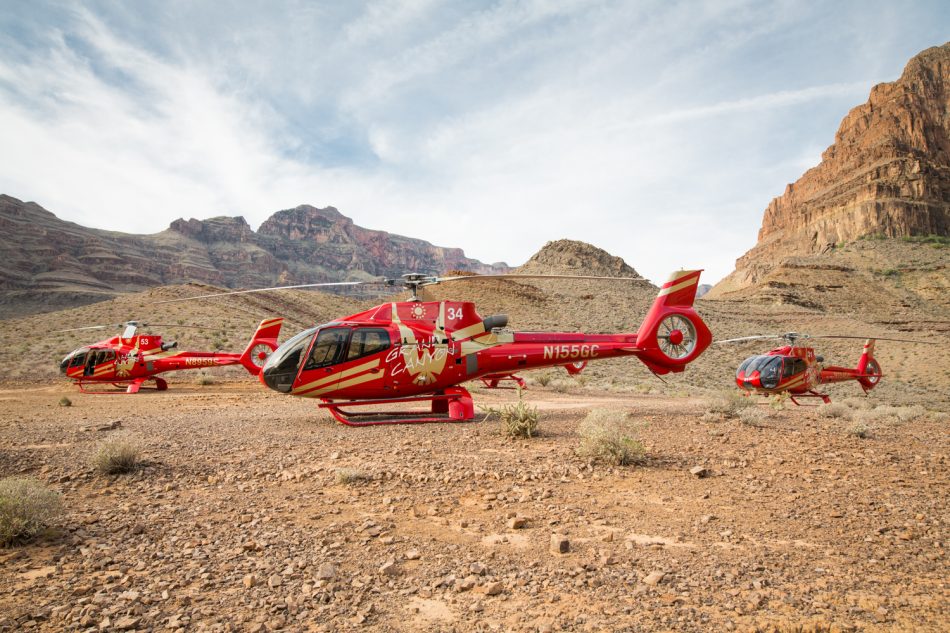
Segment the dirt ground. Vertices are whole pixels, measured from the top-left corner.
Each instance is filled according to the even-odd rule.
[[[308,401],[266,392],[251,381],[202,385],[176,382],[170,391],[129,396],[79,395],[66,384],[46,383],[0,389],[0,476],[34,476],[62,493],[67,512],[57,527],[30,544],[0,550],[0,630],[378,631],[945,631],[950,629],[948,571],[948,438],[945,413],[876,418],[868,433],[856,434],[850,421],[821,417],[816,408],[769,408],[753,423],[705,415],[709,404],[697,397],[600,392],[560,393],[534,385],[524,396],[542,412],[539,437],[513,441],[501,436],[498,421],[353,429],[338,425]],[[638,423],[647,458],[642,465],[619,467],[590,463],[576,454],[578,424],[591,408],[625,410]],[[131,475],[99,476],[89,464],[98,444],[117,435],[141,447],[146,466]],[[487,405],[516,401],[515,391],[476,391],[476,403]],[[569,541],[567,553],[552,552],[552,539]],[[58,405],[65,394],[73,406]]]

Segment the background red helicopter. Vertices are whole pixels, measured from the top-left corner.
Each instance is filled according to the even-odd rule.
[[[779,393],[788,393],[792,402],[799,405],[797,399],[809,397],[819,398],[825,403],[830,403],[829,395],[815,391],[820,385],[855,380],[866,393],[875,387],[883,376],[880,364],[873,356],[875,340],[882,340],[915,343],[921,342],[902,339],[857,336],[825,335],[812,336],[792,332],[780,335],[757,335],[717,341],[717,344],[776,338],[785,340],[787,344],[763,354],[749,357],[740,364],[736,373],[736,384],[743,390],[768,396]],[[815,355],[814,348],[796,345],[800,339],[865,339],[864,347],[855,368],[824,364],[824,357]]]
[[[563,365],[576,374],[586,362],[623,356],[635,356],[657,375],[681,371],[707,348],[713,336],[692,307],[701,271],[677,271],[661,288],[658,296],[636,333],[606,334],[510,331],[506,315],[480,316],[472,302],[418,300],[418,289],[436,283],[490,279],[607,279],[613,281],[644,281],[636,278],[594,277],[563,275],[474,275],[439,277],[411,274],[403,276],[402,284],[413,293],[411,300],[386,303],[302,332],[283,343],[265,363],[259,379],[276,392],[317,399],[343,424],[356,425],[467,420],[474,418],[473,398],[460,384],[475,379],[499,380],[521,370]],[[347,410],[354,407],[409,402],[430,402],[430,411],[353,413]],[[348,282],[297,285],[291,288],[377,283],[396,284],[398,279],[379,282]],[[178,301],[289,288],[284,287],[204,295]]]
[[[283,318],[262,320],[243,354],[191,351],[173,351],[177,346],[177,342],[163,342],[161,335],[137,333],[138,327],[148,327],[149,324],[132,321],[116,326],[125,328],[122,335],[79,348],[69,353],[60,363],[60,372],[75,382],[84,393],[116,393],[104,391],[88,392],[85,386],[93,384],[127,385],[126,393],[137,393],[145,381],[154,380],[158,391],[167,390],[167,382],[156,375],[164,372],[241,364],[253,375],[257,376],[270,353],[278,347],[277,342]],[[90,326],[63,331],[104,329],[111,326]],[[194,327],[190,326],[150,324],[159,327]]]

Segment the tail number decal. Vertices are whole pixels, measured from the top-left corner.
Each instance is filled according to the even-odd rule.
[[[208,367],[216,365],[216,359],[210,358],[185,358],[185,365],[191,367]]]
[[[544,346],[543,353],[544,360],[551,359],[559,360],[585,358],[595,358],[598,354],[599,345],[590,345],[585,344],[581,345],[564,345]]]

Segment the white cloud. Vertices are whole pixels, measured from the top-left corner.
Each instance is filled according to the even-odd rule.
[[[138,232],[157,232],[178,216],[244,215],[254,226],[276,210],[302,203],[336,206],[361,224],[464,248],[471,257],[520,263],[550,238],[584,239],[624,257],[639,271],[655,279],[680,266],[707,266],[709,282],[729,273],[735,259],[753,244],[764,207],[808,166],[814,166],[846,109],[864,100],[871,80],[891,79],[848,66],[831,73],[824,65],[811,75],[795,64],[802,47],[791,34],[816,17],[784,3],[738,2],[716,5],[564,2],[500,2],[483,9],[419,0],[388,0],[362,6],[291,4],[280,10],[195,15],[193,6],[176,23],[173,12],[142,16],[78,9],[60,30],[49,27],[27,61],[0,52],[0,134],[15,151],[0,153],[0,192],[36,201],[64,218],[99,227]],[[762,71],[757,57],[784,50],[783,67]],[[780,81],[783,71],[807,80]]]

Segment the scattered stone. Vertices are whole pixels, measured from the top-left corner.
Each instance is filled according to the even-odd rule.
[[[317,572],[316,577],[319,580],[323,580],[325,581],[334,579],[336,575],[336,568],[331,563],[326,563],[321,565]]]
[[[257,582],[256,576],[253,574],[246,574],[243,579],[243,585],[247,588],[251,588],[255,586]]]
[[[271,589],[278,587],[282,584],[282,579],[280,575],[275,574],[268,577],[268,585]]]
[[[643,583],[650,586],[655,586],[659,584],[665,577],[665,573],[661,571],[654,571],[649,574],[643,579]]]
[[[552,534],[550,540],[550,544],[549,549],[551,553],[560,554],[564,554],[570,552],[570,542],[564,535]]]
[[[386,576],[394,576],[398,574],[399,570],[396,563],[393,559],[389,559],[379,568],[379,572]]]
[[[499,581],[493,581],[480,586],[476,589],[477,592],[485,594],[487,596],[494,596],[500,594],[504,589],[503,584]]]
[[[418,550],[412,549],[405,552],[404,556],[406,560],[417,560],[421,558],[421,554]]]
[[[508,527],[512,529],[520,529],[524,528],[527,524],[527,518],[523,517],[515,517],[509,519],[507,523]]]
[[[707,477],[711,474],[710,470],[705,467],[701,466],[695,466],[688,472],[698,478],[703,478]]]

